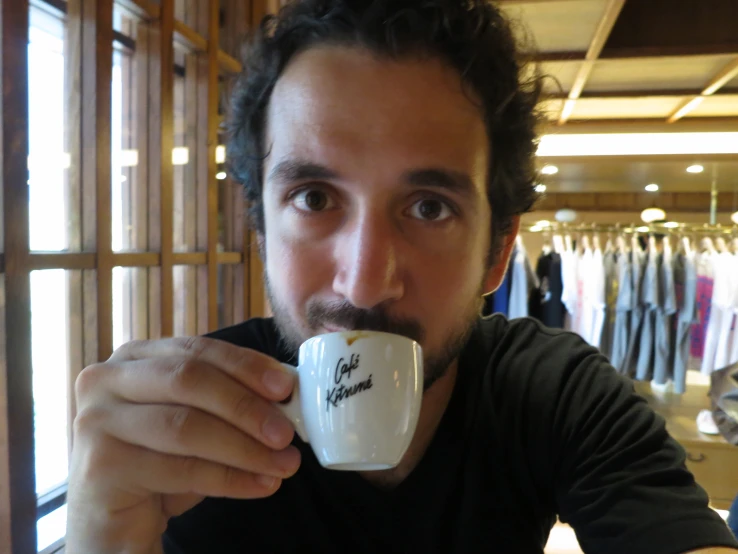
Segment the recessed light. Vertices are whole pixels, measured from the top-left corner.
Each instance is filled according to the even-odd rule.
[[[652,223],[658,221],[663,221],[666,217],[666,213],[662,209],[653,207],[644,210],[641,214],[641,218],[643,222],[648,223]]]
[[[225,180],[227,176],[226,172],[220,172],[216,174],[216,179],[219,180]]]
[[[551,165],[546,165],[541,169],[541,173],[545,175],[552,175],[557,174],[559,170],[557,166]]]
[[[535,226],[543,228],[545,227],[549,227],[551,224],[551,222],[547,220],[542,220],[537,222],[536,222]]]
[[[636,231],[640,233],[646,233],[650,231],[649,227],[645,226],[641,226],[641,227],[636,228]]]
[[[691,166],[687,167],[687,172],[690,173],[696,174],[701,173],[704,171],[704,167],[702,165],[696,164]]]
[[[546,185],[542,184],[538,184],[535,188],[535,191],[538,193],[545,193],[547,189]]]
[[[646,191],[651,192],[657,192],[659,189],[659,185],[657,184],[652,184],[654,183],[647,185],[645,188]]]
[[[669,228],[677,228],[679,227],[679,223],[677,222],[670,221],[665,223],[664,222],[664,227]]]

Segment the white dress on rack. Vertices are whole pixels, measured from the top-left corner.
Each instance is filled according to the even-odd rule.
[[[709,321],[705,338],[704,350],[701,368],[702,374],[709,375],[714,370],[724,368],[727,364],[728,350],[726,328],[729,333],[732,322],[732,309],[731,284],[734,277],[731,273],[733,266],[733,255],[727,251],[713,254],[714,282]]]

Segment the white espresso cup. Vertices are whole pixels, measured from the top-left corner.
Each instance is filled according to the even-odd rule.
[[[303,343],[299,350],[299,366],[284,365],[298,377],[289,402],[277,405],[293,423],[300,438],[310,444],[320,464],[328,469],[358,471],[389,469],[397,465],[407,450],[415,431],[423,396],[423,361],[421,347],[417,342],[399,335],[370,331],[345,331],[316,336]]]

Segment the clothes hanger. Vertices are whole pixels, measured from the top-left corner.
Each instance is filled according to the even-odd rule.
[[[727,253],[728,251],[727,245],[725,239],[722,237],[717,237],[715,241],[715,246],[716,250],[720,253]]]

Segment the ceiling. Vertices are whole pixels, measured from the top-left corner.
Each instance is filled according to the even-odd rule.
[[[617,132],[635,124],[647,132],[676,132],[698,126],[725,131],[738,131],[738,0],[539,0],[497,0],[497,4],[515,21],[521,38],[540,72],[546,75],[545,88],[547,98],[540,105],[548,121],[545,133]],[[732,190],[738,186],[738,156],[709,157],[702,160],[661,156],[642,158],[631,156],[626,158],[568,158],[564,160],[541,160],[541,164],[554,163],[561,169],[557,175],[544,178],[549,192],[621,192],[625,189],[642,191],[646,184],[656,182],[666,191],[709,191],[713,167],[716,171],[720,190]],[[684,169],[693,162],[702,162],[707,169],[702,175],[689,175]]]

